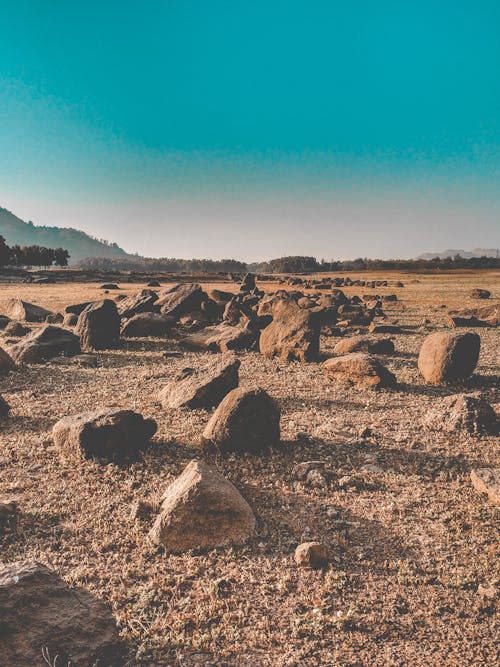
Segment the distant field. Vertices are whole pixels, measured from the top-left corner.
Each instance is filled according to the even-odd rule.
[[[192,458],[200,457],[199,437],[211,414],[202,410],[167,410],[158,404],[157,393],[181,368],[202,363],[209,354],[186,353],[180,358],[163,358],[164,349],[177,349],[175,340],[141,339],[125,341],[120,349],[98,353],[98,368],[81,368],[56,362],[22,367],[0,381],[0,392],[12,406],[11,416],[0,428],[0,493],[18,497],[22,512],[18,531],[0,537],[2,563],[31,557],[56,569],[67,582],[84,587],[110,604],[123,637],[137,656],[137,664],[160,665],[303,666],[432,666],[495,665],[498,659],[498,629],[493,608],[478,597],[477,586],[500,581],[497,509],[473,490],[469,478],[470,467],[499,466],[498,441],[492,437],[453,436],[424,427],[421,422],[438,399],[465,388],[426,386],[415,364],[420,346],[426,334],[443,328],[446,309],[500,303],[500,271],[464,272],[429,275],[397,272],[347,273],[351,278],[401,280],[404,288],[342,287],[346,294],[397,294],[398,301],[384,303],[384,312],[405,331],[392,337],[397,351],[383,360],[399,381],[399,389],[376,392],[348,387],[326,380],[319,363],[299,364],[266,359],[257,352],[241,352],[240,386],[263,386],[278,402],[281,409],[282,446],[262,456],[208,456],[239,489],[254,509],[258,522],[256,537],[247,546],[168,557],[146,540],[152,520],[136,521],[129,516],[134,501],[156,499]],[[132,408],[157,421],[159,429],[147,454],[131,466],[101,465],[87,460],[76,467],[62,465],[52,447],[51,427],[59,417],[105,406]],[[0,315],[11,297],[18,297],[56,311],[69,304],[135,292],[146,284],[125,284],[105,296],[95,283],[26,284],[0,283]],[[478,390],[499,410],[499,329],[480,328],[481,354],[477,371],[466,390]],[[298,570],[292,556],[298,542],[318,538],[328,544],[334,559],[327,570]],[[307,487],[290,476],[295,463],[322,460],[331,469],[333,481],[329,489]],[[338,338],[321,336],[322,359],[329,357]],[[468,294],[474,286],[492,291],[489,301],[473,300]],[[346,489],[336,483],[347,475],[359,478],[359,485]],[[237,291],[237,284],[222,282],[203,286]],[[264,281],[258,286],[271,292],[282,286]],[[369,425],[373,435],[362,439],[359,431]]]

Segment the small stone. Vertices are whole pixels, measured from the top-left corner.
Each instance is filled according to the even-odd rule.
[[[329,557],[328,547],[324,544],[319,542],[305,542],[298,546],[295,551],[295,561],[298,566],[315,569],[323,567],[328,563]]]

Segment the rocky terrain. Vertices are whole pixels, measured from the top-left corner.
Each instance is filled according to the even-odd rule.
[[[436,274],[388,273],[278,277],[261,281],[251,274],[237,280],[175,282],[170,276],[142,284],[81,282],[27,283],[11,281],[0,284],[0,665],[273,665],[283,666],[490,665],[498,663],[498,506],[500,502],[498,361],[500,308],[498,271]]]

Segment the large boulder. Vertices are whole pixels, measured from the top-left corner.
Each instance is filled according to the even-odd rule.
[[[396,377],[375,358],[365,353],[358,352],[345,355],[327,360],[323,365],[323,370],[327,377],[331,379],[341,381],[361,387],[381,388],[388,387],[393,387],[397,385]]]
[[[421,374],[427,382],[435,384],[446,382],[466,379],[472,374],[478,362],[480,349],[480,337],[474,333],[435,332],[426,337],[421,347],[418,359],[418,367]]]
[[[85,302],[81,302],[76,304],[71,304],[67,306],[62,310],[64,315],[70,314],[74,315],[79,316],[84,309],[93,303],[90,301]]]
[[[319,327],[318,318],[312,313],[299,307],[296,303],[289,301],[276,304],[273,310],[273,320],[261,333],[259,344],[260,352],[269,359],[276,356],[286,361],[297,360],[302,362],[317,361],[319,354]]]
[[[180,475],[166,490],[162,498],[161,510],[150,532],[150,536],[153,542],[163,546],[168,553],[180,553],[193,549],[203,549],[242,544],[254,534],[256,520],[252,510],[236,488],[214,468],[200,461],[191,461]]]
[[[162,315],[152,312],[144,312],[133,316],[123,322],[121,329],[121,335],[126,338],[137,337],[162,337],[167,335],[176,324],[174,318]]]
[[[120,317],[118,313],[116,303],[109,298],[89,304],[80,314],[75,328],[75,332],[80,338],[82,346],[85,350],[96,349],[105,349],[115,347],[119,341],[120,333]]]
[[[160,296],[155,305],[160,308],[162,314],[171,316],[177,319],[188,314],[199,310],[202,302],[207,298],[199,285],[194,283],[181,283],[174,286],[168,291]]]
[[[486,494],[491,502],[497,505],[500,505],[500,468],[480,468],[472,470],[470,475],[473,486],[478,492]]]
[[[143,289],[143,290],[120,301],[117,307],[119,315],[123,318],[130,318],[140,313],[149,313],[154,312],[159,309],[155,305],[158,300],[158,294],[150,289]]]
[[[10,353],[15,362],[20,363],[38,363],[57,356],[63,356],[70,357],[81,353],[80,340],[76,335],[66,329],[51,325],[45,325],[43,328],[35,330],[10,348]]]
[[[0,570],[0,664],[13,667],[18,666],[69,665],[76,667],[87,667],[98,664],[114,667],[124,664],[124,653],[112,613],[104,603],[81,588],[71,588],[53,571],[35,561],[19,561],[2,566]]]
[[[55,424],[52,432],[54,443],[63,461],[76,461],[83,458],[95,458],[105,461],[121,460],[134,457],[147,446],[149,440],[157,430],[157,426],[154,420],[145,418],[141,415],[130,410],[108,409],[64,417]]]
[[[200,331],[186,336],[181,340],[179,344],[189,350],[198,351],[225,352],[231,350],[242,350],[251,348],[254,344],[256,339],[256,334],[245,325],[232,326],[226,323],[222,323],[218,325],[207,327]]]
[[[336,344],[333,349],[334,354],[339,355],[349,354],[355,352],[365,352],[371,354],[392,354],[394,351],[394,342],[389,338],[378,338],[358,335],[343,339]]]
[[[496,435],[499,430],[499,419],[490,404],[480,396],[461,394],[456,394],[445,398],[430,410],[425,419],[426,425],[445,432],[465,431],[472,435],[479,434],[487,434]]]
[[[280,438],[280,412],[274,400],[262,389],[252,389],[236,388],[227,394],[214,413],[204,430],[202,440],[204,444],[214,446],[222,452],[253,453],[258,453],[267,448],[278,443]]]
[[[11,356],[7,353],[4,349],[0,348],[0,375],[7,373],[15,368],[15,363]]]
[[[7,302],[6,312],[10,319],[31,322],[44,322],[47,316],[52,312],[40,306],[23,301],[19,298],[12,298]]]
[[[196,368],[184,368],[160,393],[160,401],[165,407],[176,408],[182,407],[195,408],[210,408],[219,404],[226,394],[238,386],[238,370],[241,363],[233,352],[228,352]]]

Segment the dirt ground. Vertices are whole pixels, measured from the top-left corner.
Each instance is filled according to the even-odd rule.
[[[133,657],[129,665],[340,666],[454,666],[499,664],[497,602],[479,596],[478,586],[500,583],[498,551],[498,509],[472,488],[468,475],[472,467],[499,466],[498,441],[492,437],[453,436],[422,426],[423,417],[439,398],[464,390],[464,386],[427,387],[417,371],[417,353],[426,334],[443,328],[445,308],[500,303],[500,272],[476,272],[434,275],[391,273],[349,274],[351,278],[402,280],[405,288],[345,288],[346,294],[396,293],[399,301],[383,304],[389,319],[404,327],[404,333],[393,336],[397,352],[383,360],[399,381],[398,389],[377,392],[352,388],[326,380],[319,363],[301,364],[267,360],[257,352],[241,353],[240,386],[263,386],[281,405],[282,444],[265,455],[216,457],[217,464],[251,504],[258,519],[256,538],[242,547],[168,557],[146,537],[154,516],[138,521],[130,517],[133,501],[156,499],[191,459],[202,456],[197,444],[211,413],[201,410],[166,410],[156,400],[161,387],[181,368],[201,363],[208,355],[187,352],[182,358],[162,358],[163,349],[177,349],[174,340],[142,339],[124,342],[121,349],[99,353],[98,368],[82,368],[56,362],[21,367],[0,380],[0,392],[11,405],[11,415],[0,424],[0,493],[18,498],[21,514],[18,526],[0,536],[2,563],[29,558],[53,567],[69,584],[81,586],[109,603]],[[52,447],[51,427],[59,417],[106,406],[130,407],[157,421],[159,428],[147,453],[137,462],[122,467],[87,461],[77,467],[62,465]],[[0,284],[0,313],[13,295],[56,311],[66,304],[103,297],[98,285],[77,283],[48,285]],[[465,389],[478,390],[499,410],[499,329],[477,329],[483,345],[476,373]],[[292,553],[299,542],[319,538],[328,544],[333,559],[326,570],[311,571],[295,567]],[[329,488],[310,488],[292,478],[291,471],[296,462],[322,460],[332,473]],[[493,295],[489,301],[471,300],[467,294],[473,286],[489,289]],[[321,337],[322,358],[328,358],[338,338]],[[130,294],[145,286],[128,284],[120,291]],[[338,483],[347,475],[358,481],[355,487]],[[359,432],[368,425],[373,434],[363,438]],[[276,284],[261,283],[265,290],[277,289]]]

